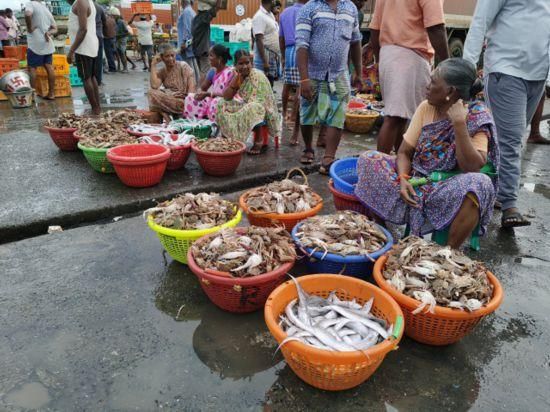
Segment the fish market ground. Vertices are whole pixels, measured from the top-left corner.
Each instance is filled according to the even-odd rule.
[[[398,350],[389,354],[375,374],[360,387],[340,393],[319,392],[298,379],[278,354],[273,358],[275,346],[263,321],[263,314],[233,315],[219,310],[207,300],[195,278],[184,265],[163,258],[162,248],[141,217],[128,216],[116,222],[94,223],[63,232],[0,245],[0,366],[0,410],[15,411],[27,409],[54,410],[209,410],[214,411],[269,410],[372,410],[376,411],[415,410],[482,410],[547,411],[550,407],[550,352],[547,343],[550,339],[550,285],[547,278],[550,271],[549,147],[528,147],[525,153],[520,205],[533,219],[533,226],[511,232],[498,230],[500,214],[496,213],[487,238],[482,240],[482,251],[470,255],[486,262],[502,282],[506,295],[500,310],[480,324],[469,337],[450,347],[432,348],[404,338]],[[49,148],[56,161],[36,164],[32,171],[22,167],[5,175],[6,164],[29,161],[15,158],[29,152],[28,148],[5,157],[2,175],[2,213],[19,213],[28,217],[40,213],[69,213],[62,201],[95,210],[102,199],[118,202],[120,197],[158,196],[155,191],[142,196],[141,190],[126,189],[114,178],[87,173],[88,165],[75,158],[68,163],[43,134],[41,140],[36,133],[38,122],[34,120],[34,142]],[[309,178],[314,189],[326,200],[323,214],[333,210],[326,178],[313,173]],[[4,198],[4,189],[16,175],[23,181],[13,186],[20,203]],[[0,114],[6,123],[22,125],[32,120],[23,121],[2,105]],[[41,185],[29,186],[24,173],[46,176]],[[104,187],[103,196],[91,197],[88,186]],[[8,141],[4,133],[0,138],[4,143],[25,137],[12,130]],[[75,189],[67,186],[81,179],[89,181]],[[174,179],[174,187],[184,191],[183,180]],[[204,182],[196,170],[196,184],[193,191]],[[235,182],[223,180],[227,193]],[[229,193],[226,197],[235,200],[239,193]],[[352,145],[344,141],[346,151]]]

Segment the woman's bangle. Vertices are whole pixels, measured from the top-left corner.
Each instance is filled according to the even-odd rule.
[[[299,81],[301,82],[299,83],[304,83],[310,80],[311,79],[304,79]]]
[[[398,181],[401,182],[402,180],[406,180],[408,181],[411,177],[411,176],[407,174],[402,173],[398,175]]]

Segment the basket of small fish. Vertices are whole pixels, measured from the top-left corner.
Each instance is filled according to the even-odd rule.
[[[107,152],[107,159],[113,166],[118,177],[126,186],[139,188],[153,186],[159,183],[164,175],[168,161],[171,155],[169,149],[165,146],[153,144],[129,144],[110,148]]]
[[[365,279],[370,276],[376,259],[391,249],[393,243],[393,239],[390,233],[370,220],[365,216],[353,211],[343,211],[332,214],[312,217],[298,224],[292,231],[292,237],[297,246],[305,255],[305,263],[309,273],[325,273],[342,274]]]
[[[495,276],[480,263],[472,260],[461,252],[444,247],[414,236],[410,236],[397,243],[391,251],[376,262],[374,270],[374,279],[379,286],[391,295],[402,308],[406,322],[405,333],[411,338],[419,342],[431,345],[446,345],[455,343],[472,331],[479,321],[496,310],[503,300],[503,290]]]
[[[236,313],[245,313],[262,309],[270,293],[285,280],[287,272],[295,265],[296,253],[291,237],[283,228],[267,228],[251,226],[246,228],[225,229],[219,232],[200,239],[192,245],[188,253],[189,268],[197,276],[204,291],[213,303],[224,310]]]
[[[207,140],[196,142],[192,144],[192,149],[196,156],[199,164],[206,174],[219,177],[228,176],[234,173],[237,169],[242,159],[243,154],[246,149],[246,145],[242,142],[235,140],[223,138],[212,138]]]
[[[200,194],[185,193],[185,194],[161,203],[156,207],[145,210],[144,215],[150,228],[156,232],[163,247],[174,260],[187,264],[187,256],[188,250],[192,243],[201,237],[218,231],[225,228],[236,227],[241,220],[243,214],[233,203],[223,199],[218,194],[198,193]]]
[[[69,113],[63,113],[57,117],[59,118],[47,120],[43,128],[47,130],[54,144],[62,151],[76,151],[78,140],[74,135],[80,124],[83,118],[77,115]]]
[[[334,188],[334,183],[331,178],[328,183],[329,189],[333,195],[333,199],[334,205],[336,210],[349,210],[354,211],[369,217],[372,215],[368,208],[362,204],[356,196],[347,194],[340,192]]]
[[[75,136],[79,141],[77,146],[83,153],[90,166],[95,170],[102,173],[114,173],[115,171],[113,166],[107,158],[107,153],[109,149],[117,146],[137,143],[137,138],[128,134],[125,130],[115,127],[109,127],[105,129],[96,128],[92,129],[88,127],[82,133],[80,129],[75,132]]]
[[[403,333],[403,314],[398,304],[386,292],[371,284],[352,277],[326,274],[306,275],[296,280],[286,282],[273,291],[266,303],[264,313],[266,323],[271,333],[279,344],[280,349],[288,365],[305,382],[319,389],[335,391],[352,388],[366,381],[376,370],[389,352],[396,349]]]
[[[239,204],[241,208],[245,213],[250,223],[253,225],[265,227],[284,226],[289,232],[301,221],[309,217],[314,216],[319,213],[323,206],[323,201],[321,197],[311,189],[308,183],[307,177],[302,170],[298,168],[290,169],[285,179],[246,191],[239,199]],[[291,175],[295,172],[301,173],[304,179],[304,184],[300,184],[290,179]]]
[[[353,133],[357,133],[364,134],[369,133],[374,126],[377,120],[380,115],[380,113],[376,111],[363,108],[358,108],[354,109],[351,109],[346,112],[345,121],[345,129]]]
[[[170,149],[171,155],[168,161],[167,170],[177,170],[185,166],[191,152],[191,146],[194,136],[183,133],[178,135],[166,132],[161,132],[157,134],[145,136],[139,138],[140,143],[164,145]]]

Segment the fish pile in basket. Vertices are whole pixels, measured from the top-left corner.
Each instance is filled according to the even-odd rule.
[[[156,207],[150,208],[143,213],[145,218],[151,217],[156,224],[167,228],[182,230],[198,230],[212,228],[223,224],[234,218],[236,210],[236,205],[228,201],[223,199],[217,193],[202,193],[196,194],[190,193],[186,193],[175,198],[161,203]]]
[[[488,303],[493,294],[493,287],[487,276],[487,269],[482,263],[472,260],[461,252],[448,247],[444,247],[414,236],[409,236],[395,245],[389,255],[383,275],[387,282],[398,291],[423,303],[412,313],[419,313],[425,309],[433,313],[436,305],[470,311],[475,311]]]
[[[273,271],[284,263],[293,262],[296,258],[295,247],[289,234],[283,228],[267,228],[251,226],[244,230],[226,229],[221,231],[209,241],[199,246],[195,243],[192,247],[194,258],[198,266],[205,270],[208,269],[227,273],[234,277],[249,277]]]
[[[306,184],[300,184],[288,178],[278,181],[276,181],[266,185],[252,189],[247,192],[246,204],[250,211],[254,213],[275,213],[280,214],[301,212],[309,210],[315,207],[321,200],[315,196],[313,190]]]
[[[131,132],[150,135],[164,133],[176,133],[174,129],[163,125],[150,125],[146,123],[137,123],[128,125],[128,130]]]
[[[49,119],[46,121],[45,126],[53,128],[77,128],[81,127],[84,123],[88,121],[88,119],[82,116],[71,113],[62,113],[55,119]]]
[[[317,216],[309,218],[302,223],[296,235],[303,247],[312,249],[311,253],[319,251],[328,254],[334,254],[343,256],[358,255],[362,255],[367,256],[372,253],[383,248],[388,239],[384,233],[371,221],[365,216],[356,212],[350,211],[343,211],[334,214]]]
[[[219,153],[236,151],[242,148],[241,142],[235,140],[223,138],[212,138],[201,142],[197,143],[196,147],[201,151],[212,152],[217,152]]]
[[[354,300],[348,301],[340,300],[334,291],[329,294],[328,298],[307,294],[293,277],[298,293],[298,298],[291,301],[285,308],[285,314],[281,316],[279,324],[288,335],[280,344],[279,348],[289,341],[298,341],[319,349],[342,352],[366,350],[389,337],[393,332],[393,325],[389,325],[385,320],[375,317],[371,312],[373,297],[362,306]]]

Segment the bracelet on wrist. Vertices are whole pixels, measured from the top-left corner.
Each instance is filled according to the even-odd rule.
[[[408,181],[411,177],[410,175],[403,173],[402,173],[398,175],[398,181],[401,182],[402,180],[406,180]]]
[[[300,80],[300,83],[304,83],[309,81],[311,79],[308,78],[306,79],[304,79]]]

